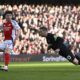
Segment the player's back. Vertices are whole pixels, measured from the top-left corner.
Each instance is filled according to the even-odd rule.
[[[48,44],[51,44],[51,48],[55,50],[60,47],[60,46],[63,42],[64,41],[63,38],[59,37],[55,37],[55,35],[50,33],[49,32],[46,38]]]

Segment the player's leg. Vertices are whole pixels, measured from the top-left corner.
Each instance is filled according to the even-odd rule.
[[[80,64],[80,53],[76,53],[75,56],[78,60],[79,62],[79,66]]]
[[[69,61],[74,64],[78,65],[79,63],[79,62],[75,56],[76,55],[72,55],[74,54],[68,49],[70,48],[66,47],[63,43],[60,47],[60,49],[59,54],[64,57]]]
[[[8,65],[10,61],[10,58],[9,49],[6,48],[4,54],[4,66],[1,66],[0,70],[8,71]]]
[[[5,46],[4,42],[0,44],[0,52],[4,52]]]
[[[10,62],[10,52],[9,48],[6,48],[4,54],[4,65],[3,69],[6,70],[8,70],[8,65]]]
[[[6,47],[4,53],[4,65],[1,69],[1,70],[8,71],[8,66],[10,62],[10,52],[13,48],[13,44],[12,41],[6,41],[5,44]]]
[[[4,50],[0,49],[0,52],[4,52]]]
[[[5,50],[5,43],[4,42],[0,44],[0,50],[2,53],[2,50],[4,54]],[[2,70],[2,66],[0,66],[0,70]]]

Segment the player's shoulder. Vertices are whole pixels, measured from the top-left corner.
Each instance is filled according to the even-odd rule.
[[[16,20],[15,20],[11,20],[12,24],[15,24],[16,26],[17,22]]]
[[[55,35],[51,33],[48,33],[47,36],[52,37]]]
[[[51,40],[49,39],[54,39],[54,34],[50,33],[48,33],[46,37],[46,39]]]
[[[16,20],[12,20],[12,24],[15,29],[20,29],[20,27],[17,21]]]

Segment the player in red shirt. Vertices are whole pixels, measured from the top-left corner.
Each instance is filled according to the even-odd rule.
[[[10,61],[10,54],[13,49],[13,45],[15,45],[13,43],[18,39],[21,32],[20,33],[21,29],[20,26],[18,24],[15,20],[12,20],[12,12],[10,11],[6,11],[4,15],[5,19],[5,20],[1,26],[0,24],[0,29],[4,30],[3,31],[4,36],[4,40],[3,43],[0,44],[0,50],[3,50],[4,52],[4,64],[5,62],[4,66],[2,66],[1,65],[0,70],[8,71],[8,65]]]

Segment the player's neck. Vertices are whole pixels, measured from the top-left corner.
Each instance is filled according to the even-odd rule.
[[[11,22],[11,18],[10,20],[6,20],[6,22]]]

